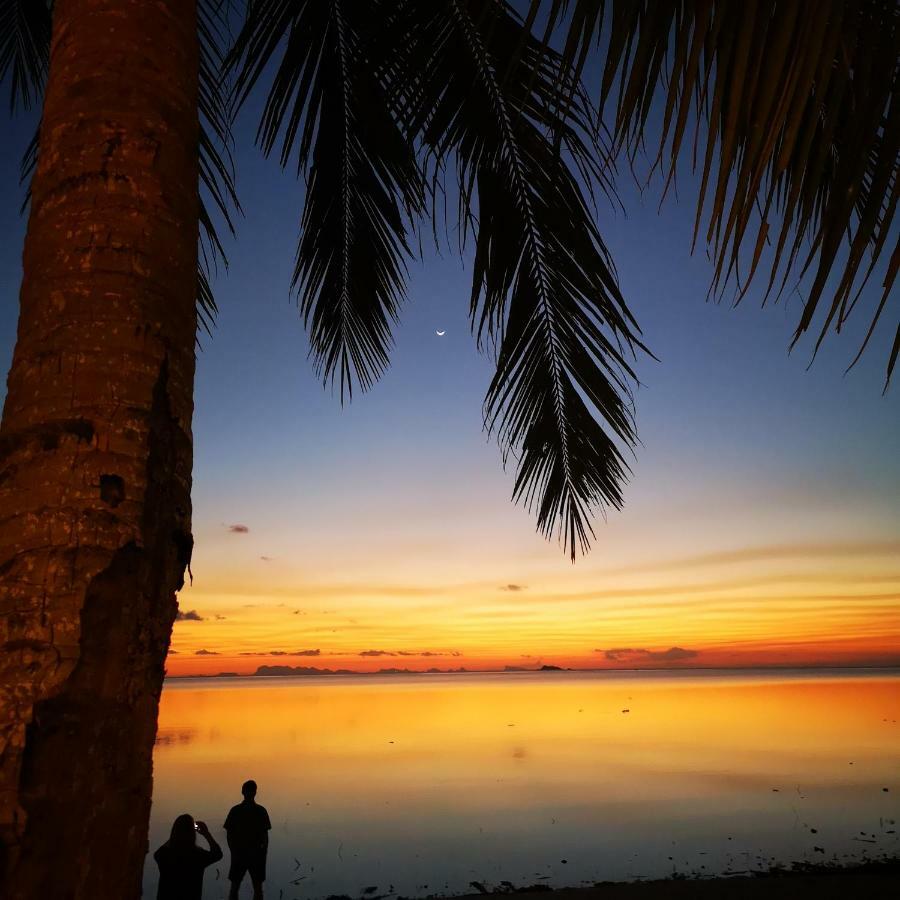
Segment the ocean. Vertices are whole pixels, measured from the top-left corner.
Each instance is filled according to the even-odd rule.
[[[169,679],[164,688],[154,760],[154,797],[143,895],[155,898],[157,874],[151,852],[166,840],[173,818],[184,811],[206,821],[226,852],[226,859],[206,871],[204,898],[226,898],[228,854],[222,824],[244,781],[253,777],[272,821],[266,893],[268,900],[314,900],[335,895],[371,898],[473,892],[479,888],[581,885],[602,881],[745,872],[798,862],[852,862],[900,854],[900,672],[893,670],[686,671],[497,673],[279,678]]]

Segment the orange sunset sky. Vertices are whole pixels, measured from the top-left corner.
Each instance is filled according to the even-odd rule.
[[[425,669],[531,667],[547,664],[584,668],[781,665],[900,665],[900,542],[885,541],[760,545],[691,556],[662,555],[629,561],[562,565],[557,549],[509,564],[516,580],[501,583],[485,560],[437,569],[425,550],[392,578],[387,566],[371,565],[368,578],[342,577],[336,564],[334,579],[303,579],[301,567],[279,558],[257,559],[247,566],[257,577],[241,579],[240,558],[256,549],[253,533],[224,529],[215,542],[221,549],[220,571],[184,592],[168,667],[170,675],[254,672],[259,664],[373,671],[383,668]]]

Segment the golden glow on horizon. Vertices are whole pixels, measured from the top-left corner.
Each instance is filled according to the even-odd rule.
[[[426,578],[415,562],[398,562],[393,580],[305,580],[290,563],[263,564],[253,583],[213,574],[181,594],[181,609],[201,617],[177,622],[168,667],[170,675],[213,674],[223,671],[250,673],[262,664],[370,671],[386,668],[424,669],[531,667],[550,664],[582,668],[762,665],[900,665],[900,542],[881,541],[763,546],[621,565],[564,567],[555,559],[519,565],[522,582],[504,582],[471,568],[472,581],[455,580],[450,565]]]
[[[166,769],[169,782],[211,789],[228,767],[244,768],[247,760],[264,760],[265,779],[272,790],[323,798],[319,805],[336,818],[370,794],[379,797],[430,795],[437,785],[447,785],[454,806],[471,810],[499,803],[506,810],[531,807],[542,790],[548,801],[583,800],[583,791],[593,792],[601,803],[629,802],[638,791],[649,793],[661,804],[720,800],[722,784],[714,778],[699,779],[699,773],[739,774],[747,766],[766,798],[787,772],[803,770],[806,786],[825,781],[838,769],[845,778],[879,779],[868,756],[891,739],[900,711],[897,679],[835,680],[716,679],[616,679],[603,682],[527,675],[499,680],[384,681],[304,682],[299,690],[284,682],[249,685],[229,683],[227,690],[182,685],[164,692],[160,711],[158,761],[172,744],[178,771]],[[529,761],[522,773],[510,772],[508,760],[519,746]],[[391,810],[372,800],[381,815],[409,816],[410,810],[403,803]],[[524,791],[517,774],[528,781]],[[490,790],[474,789],[484,781]]]

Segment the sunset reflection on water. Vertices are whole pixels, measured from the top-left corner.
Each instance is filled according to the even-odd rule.
[[[269,861],[269,893],[276,897],[359,896],[368,885],[403,895],[466,891],[470,882],[553,885],[765,867],[774,863],[861,859],[900,851],[895,822],[900,816],[900,677],[895,673],[549,673],[542,674],[383,676],[307,679],[188,679],[168,681],[163,695],[156,752],[151,850],[164,841],[174,816],[186,811],[206,820],[224,846],[221,824],[244,779],[256,778],[273,824]],[[225,867],[207,876],[206,898],[225,896]],[[154,896],[156,871],[151,859],[146,868],[145,895]]]

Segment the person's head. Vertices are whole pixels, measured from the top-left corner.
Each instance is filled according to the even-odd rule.
[[[252,780],[248,780],[242,785],[241,792],[245,800],[252,800],[255,798],[257,791],[257,786],[256,782]]]
[[[188,814],[182,814],[175,819],[171,830],[169,842],[170,846],[178,850],[189,848],[196,845],[196,832],[194,818]]]

